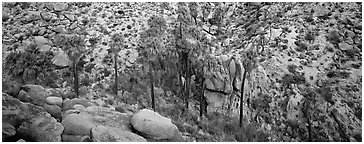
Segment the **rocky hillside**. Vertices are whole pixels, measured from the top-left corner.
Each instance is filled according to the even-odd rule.
[[[119,141],[298,141],[362,141],[362,3],[181,3],[136,3],[132,2],[116,3],[84,3],[80,2],[64,3],[17,3],[2,3],[2,43],[3,141],[98,141],[102,142]],[[82,40],[82,53],[76,63],[72,53],[76,50],[70,50],[60,43],[59,36],[78,34]],[[165,34],[152,40],[157,48],[150,52],[144,38],[144,32],[164,24]],[[121,34],[123,41],[117,46],[121,49],[114,54],[114,34]],[[78,72],[78,93],[74,91],[74,71]],[[239,118],[241,112],[244,124],[239,128]],[[153,25],[154,15],[162,20]],[[115,84],[115,68],[118,72],[118,82]],[[156,101],[151,100],[151,86]],[[186,47],[181,48],[185,41],[179,42],[182,38],[186,39]],[[156,103],[155,112],[151,111],[152,103]],[[158,34],[158,30],[148,35]]]

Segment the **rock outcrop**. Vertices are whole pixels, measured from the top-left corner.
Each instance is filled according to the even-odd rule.
[[[33,140],[39,142],[61,142],[61,133],[62,135],[64,129],[63,125],[57,122],[55,118],[51,117],[51,115],[45,112],[40,113],[34,117],[22,123],[18,129],[18,132],[25,137],[31,138]]]

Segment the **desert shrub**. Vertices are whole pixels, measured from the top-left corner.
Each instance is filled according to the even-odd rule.
[[[332,78],[337,77],[348,78],[350,74],[350,72],[344,71],[332,70],[327,73],[327,77]]]
[[[300,41],[296,41],[293,43],[296,43],[294,44],[298,46],[296,49],[297,51],[302,52],[307,50],[308,48],[307,44]]]
[[[282,80],[281,80],[284,86],[288,87],[291,84],[304,84],[306,82],[305,78],[303,74],[285,74],[282,78]]]
[[[312,32],[308,32],[309,33],[306,33],[305,38],[307,41],[311,41],[310,42],[315,40],[315,36]]]
[[[326,39],[331,42],[331,43],[335,45],[339,43],[340,43],[340,36],[338,32],[334,30],[332,32],[331,30],[327,36],[326,34]]]
[[[5,68],[11,77],[16,79],[20,78],[24,83],[37,84],[44,86],[57,87],[56,83],[59,77],[55,72],[53,67],[52,60],[54,56],[53,52],[49,51],[45,52],[40,51],[36,44],[32,43],[22,52],[18,51],[14,51],[9,54],[6,58],[5,63]]]

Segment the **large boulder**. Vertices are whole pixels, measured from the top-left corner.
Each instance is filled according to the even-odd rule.
[[[24,120],[34,118],[38,113],[46,111],[41,107],[37,106],[29,103],[23,103],[17,99],[5,93],[3,93],[2,96],[2,120],[3,124],[4,122],[8,123],[16,128],[19,127]]]
[[[38,85],[34,85],[28,84],[21,87],[21,90],[18,95],[18,99],[23,102],[29,102],[35,105],[39,106],[43,106],[47,97],[47,93],[45,89],[42,86]]]
[[[172,123],[170,119],[167,118],[162,116],[157,113],[147,109],[142,109],[144,110],[141,110],[132,116],[131,120],[131,124],[134,129],[141,133],[144,137],[149,138],[153,140],[174,141],[183,141],[182,135],[181,134],[177,127]]]
[[[66,115],[64,119],[63,118],[62,123],[65,127],[64,134],[71,135],[86,135],[91,136],[91,130],[94,126],[101,125],[103,126],[116,128],[128,131],[130,131],[130,120],[131,114],[121,113],[118,112],[114,110],[102,107],[96,106],[91,106],[82,110],[81,109],[79,113],[74,113]]]
[[[144,138],[140,136],[129,131],[126,131],[119,128],[107,127],[99,125],[92,128],[92,137],[94,142],[147,142]]]
[[[61,142],[61,133],[62,135],[64,129],[62,124],[58,123],[51,115],[45,112],[41,112],[35,117],[28,120],[24,121],[18,129],[18,132],[22,135],[26,137],[28,137],[37,142]]]
[[[89,115],[81,114],[68,114],[62,121],[63,126],[64,124],[64,133],[70,135],[90,135],[91,130],[94,125],[89,119],[90,119]]]

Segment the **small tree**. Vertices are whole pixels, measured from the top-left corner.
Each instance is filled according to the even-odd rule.
[[[243,105],[244,91],[244,87],[247,74],[250,75],[251,71],[257,66],[256,63],[255,59],[254,59],[256,56],[253,51],[248,51],[246,55],[246,57],[243,62],[244,70],[244,72],[242,82],[241,89],[240,106],[240,117],[239,126],[242,127],[243,115]]]
[[[141,45],[139,45],[143,48],[141,53],[143,57],[147,59],[148,60],[150,84],[151,91],[152,105],[153,110],[156,111],[155,108],[154,86],[153,71],[154,67],[153,66],[153,62],[156,62],[159,54],[160,54],[164,47],[162,40],[163,37],[167,28],[166,22],[164,18],[160,16],[154,15],[148,20],[148,24],[149,28],[141,33],[140,36]]]
[[[110,46],[111,51],[114,55],[114,63],[115,79],[115,86],[114,93],[116,97],[118,94],[118,73],[117,68],[118,70],[117,61],[118,54],[121,50],[121,49],[123,46],[124,37],[123,36],[121,33],[117,33],[113,34],[111,38],[112,42],[112,44]]]
[[[77,34],[71,34],[69,35],[63,34],[56,36],[55,44],[59,47],[63,49],[72,63],[72,65],[71,67],[74,78],[74,91],[78,97],[79,93],[78,88],[79,88],[78,71],[80,70],[78,64],[79,66],[80,59],[82,58],[86,51],[85,46],[85,37]]]

